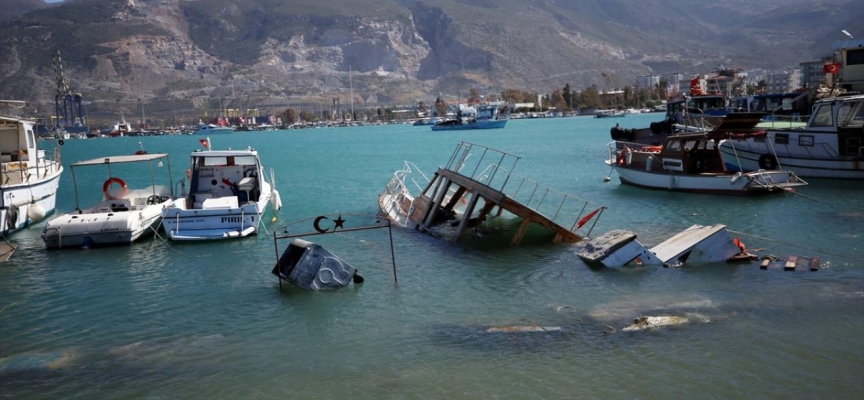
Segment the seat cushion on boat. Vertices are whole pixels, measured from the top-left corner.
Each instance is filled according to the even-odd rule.
[[[238,200],[237,196],[223,196],[225,197],[213,198],[209,198],[205,200],[202,204],[202,209],[209,209],[232,208],[238,208],[239,206]]]

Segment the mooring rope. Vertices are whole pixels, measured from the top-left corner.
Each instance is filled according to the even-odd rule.
[[[779,243],[802,248],[810,250],[816,251],[849,259],[857,261],[864,261],[864,258],[856,257],[833,252],[826,250],[802,245],[769,238],[759,236],[737,231],[729,230],[728,231],[734,234],[752,237],[755,238]]]
[[[161,220],[159,226],[155,228],[151,225],[149,229],[153,230],[155,236],[161,240],[165,246],[172,250],[179,252],[180,251],[174,248],[163,238],[159,235],[158,230],[162,226],[162,222]]]

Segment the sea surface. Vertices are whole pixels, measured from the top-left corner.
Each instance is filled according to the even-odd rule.
[[[285,208],[267,213],[265,231],[256,237],[220,242],[178,243],[151,236],[126,247],[46,251],[40,237],[44,221],[10,237],[21,246],[10,261],[0,265],[0,395],[4,398],[163,399],[186,398],[397,399],[750,398],[779,399],[815,398],[864,399],[864,183],[813,179],[796,193],[754,198],[672,193],[623,186],[603,162],[611,126],[643,127],[663,116],[649,113],[611,120],[582,117],[510,121],[504,130],[432,132],[428,126],[399,125],[237,133],[210,137],[214,149],[254,147],[273,173]],[[270,272],[289,240],[272,238],[290,223],[324,214],[358,222],[377,211],[377,195],[407,159],[431,177],[463,140],[520,156],[515,172],[556,189],[607,207],[594,228],[593,236],[612,229],[630,229],[649,247],[694,224],[723,223],[758,255],[820,257],[820,271],[761,270],[757,261],[747,263],[607,268],[588,267],[575,255],[580,243],[552,243],[548,231],[532,228],[520,246],[507,245],[520,222],[505,214],[453,244],[414,230],[392,229],[397,281],[394,277],[387,229],[308,237],[356,267],[366,280],[333,292],[308,292],[278,281]],[[168,152],[173,180],[183,178],[191,151],[201,148],[198,135],[68,140],[62,148],[64,165],[91,158],[133,153],[142,146],[151,153]],[[107,171],[75,169],[82,207],[98,200]],[[623,331],[636,317],[665,315],[687,318],[688,324],[640,331]],[[61,179],[57,214],[75,210],[77,194],[68,168]],[[151,184],[148,169],[111,171],[134,188]],[[542,326],[543,332],[488,332],[499,326]],[[307,219],[288,228],[289,234],[313,230]]]

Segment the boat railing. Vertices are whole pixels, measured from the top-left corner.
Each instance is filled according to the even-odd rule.
[[[604,206],[581,198],[575,195],[557,190],[520,175],[494,164],[489,164],[479,176],[477,181],[486,185],[494,173],[505,174],[508,178],[504,186],[499,190],[512,199],[559,225],[567,228],[573,232],[579,232],[587,220],[583,221],[587,214],[596,211],[602,213]],[[588,236],[596,221],[595,219],[584,236]]]
[[[33,179],[45,179],[50,174],[58,172],[61,164],[57,159],[59,156],[59,148],[55,147],[54,152],[54,159],[46,157],[44,150],[38,150],[35,157],[22,160],[10,161],[3,161],[0,170],[2,170],[2,185],[11,185],[29,183]]]
[[[518,162],[520,157],[506,152],[491,148],[466,142],[461,142],[456,148],[444,169],[451,171],[475,180],[479,176],[486,175],[484,184],[492,188],[500,191],[507,183],[509,179],[510,173],[499,173],[500,166],[505,165],[509,167],[508,171],[512,171]],[[472,159],[471,157],[475,152],[479,153],[481,157]],[[489,165],[494,165],[493,169],[489,171]]]
[[[408,217],[413,213],[415,194],[420,194],[429,183],[430,179],[414,164],[406,160],[403,169],[396,171],[385,189],[385,194],[389,196],[388,204],[383,205],[387,213],[394,212],[400,217],[396,219],[396,222],[404,227],[407,226]],[[412,173],[417,171],[417,176]],[[405,201],[409,202],[407,204],[403,203]],[[409,181],[406,185],[406,180]]]

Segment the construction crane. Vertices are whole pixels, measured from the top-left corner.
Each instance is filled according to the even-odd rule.
[[[60,51],[58,50],[56,54],[53,58],[53,65],[55,74],[56,86],[55,102],[56,118],[56,127],[58,130],[63,129],[71,133],[86,133],[88,129],[84,112],[82,97],[81,93],[73,93],[65,79]]]

